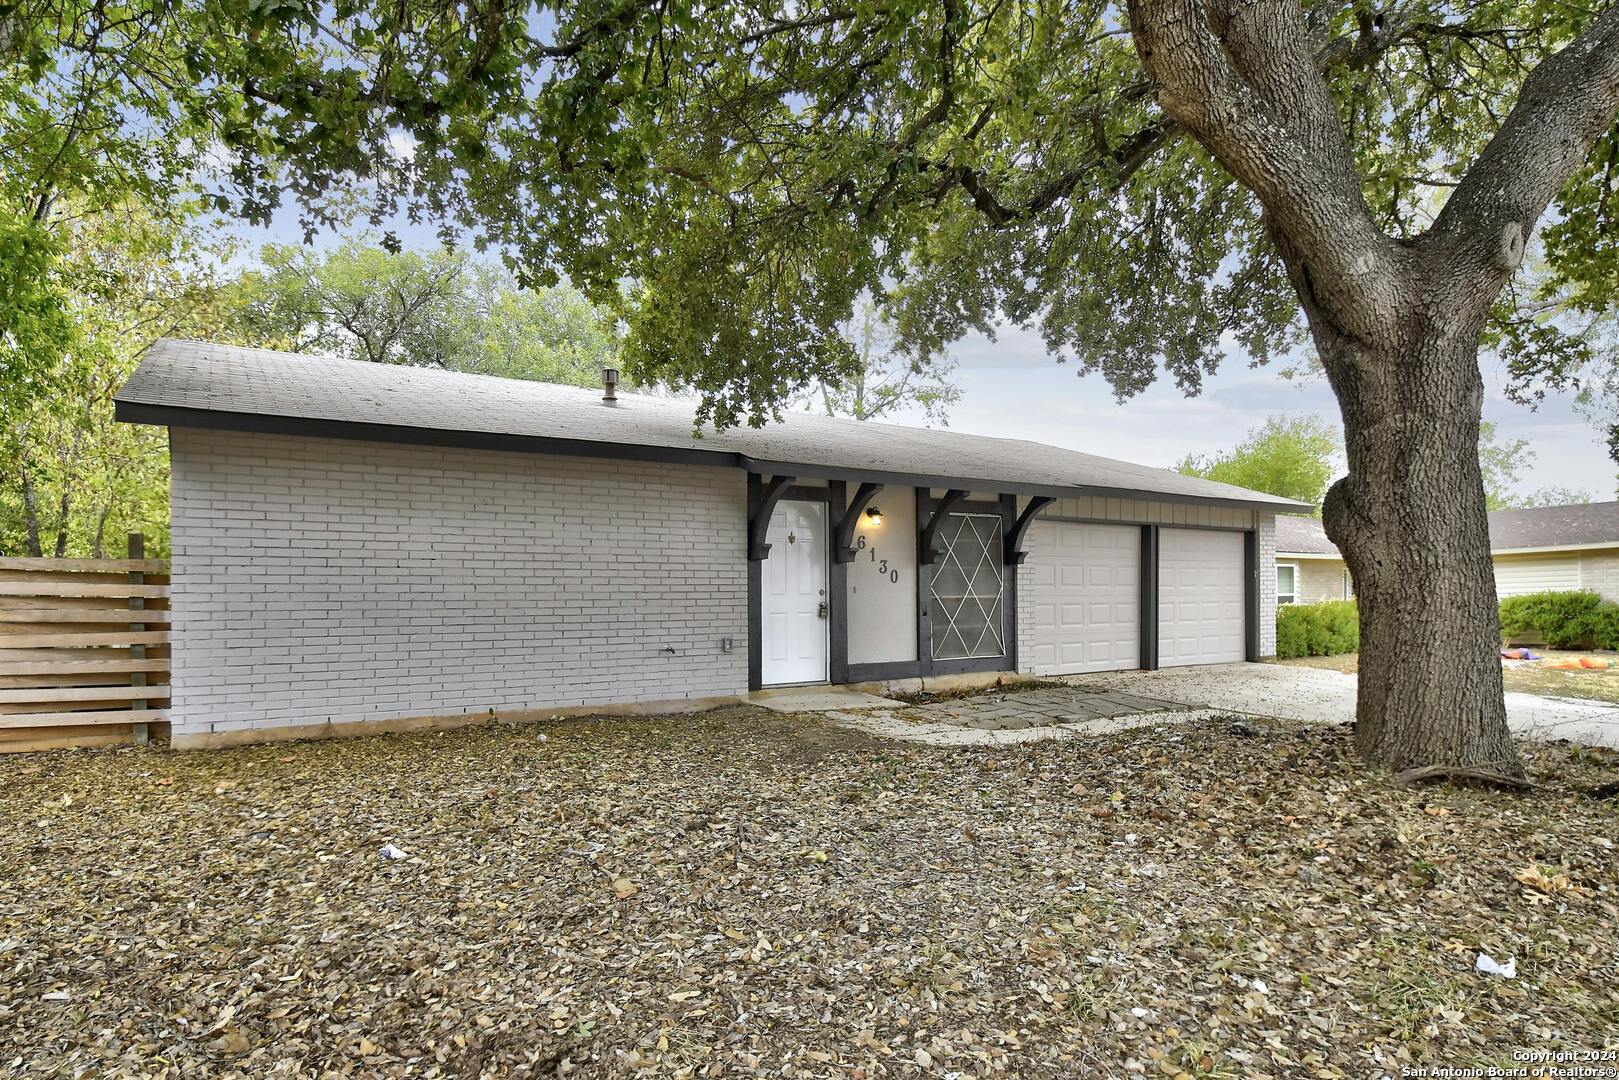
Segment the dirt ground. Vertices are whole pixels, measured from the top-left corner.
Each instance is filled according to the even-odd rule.
[[[585,721],[175,755],[138,749],[0,757],[0,1075],[51,1076],[970,1076],[1399,1077],[1402,1065],[1512,1065],[1514,1050],[1593,1050],[1619,1042],[1619,803],[1588,792],[1619,777],[1615,755],[1544,743],[1526,751],[1539,790],[1528,796],[1449,787],[1410,790],[1359,765],[1342,727],[1265,726],[1241,736],[1225,720],[989,750],[955,750],[873,741],[812,718],[735,707],[698,716]],[[1517,965],[1512,980],[1474,970],[1479,952]]]
[[[1503,668],[1503,679],[1506,691],[1528,693],[1548,697],[1583,699],[1611,703],[1619,703],[1619,657],[1589,652],[1570,652],[1533,648],[1534,654],[1553,660],[1584,657],[1591,657],[1615,661],[1616,667],[1609,670],[1587,670],[1567,671],[1531,666]],[[1354,673],[1358,670],[1358,654],[1302,658],[1276,662],[1290,665],[1303,666]]]

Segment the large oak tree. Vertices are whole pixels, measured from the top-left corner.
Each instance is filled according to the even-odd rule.
[[[259,218],[290,192],[318,225],[323,197],[357,183],[384,214],[403,206],[502,246],[527,278],[549,283],[561,272],[628,317],[627,367],[640,377],[684,383],[704,394],[702,420],[759,421],[812,381],[846,377],[855,361],[839,327],[866,293],[883,298],[907,348],[926,352],[1003,320],[1039,324],[1051,349],[1131,395],[1163,371],[1191,392],[1231,348],[1264,360],[1308,333],[1342,406],[1350,474],[1329,491],[1324,518],[1356,577],[1364,626],[1357,742],[1373,762],[1516,778],[1521,772],[1505,723],[1477,441],[1481,401],[1480,340],[1532,340],[1506,286],[1534,249],[1540,284],[1588,309],[1615,295],[1619,8],[1558,0],[1026,0],[709,0],[593,0],[523,7],[502,2],[261,0],[245,6],[197,0],[126,8],[50,3],[15,6],[1,37],[22,80],[0,94],[6,140],[42,172],[5,181],[20,206],[41,205],[52,183],[100,184],[117,177],[97,139],[167,176],[223,146],[220,204]],[[65,127],[49,120],[80,87],[101,80],[102,96]]]

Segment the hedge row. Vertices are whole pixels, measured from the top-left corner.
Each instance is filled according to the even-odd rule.
[[[1592,591],[1539,592],[1500,600],[1500,621],[1504,640],[1543,644],[1553,649],[1619,649],[1619,604],[1607,601]],[[1283,659],[1357,652],[1359,645],[1358,610],[1354,601],[1331,601],[1314,604],[1292,604],[1279,607],[1277,615],[1277,657]]]
[[[1619,650],[1619,604],[1604,600],[1595,592],[1573,591],[1552,591],[1509,597],[1500,601],[1500,615],[1503,637],[1509,641],[1538,642],[1555,649],[1574,649],[1588,647]]]
[[[1358,611],[1354,600],[1340,600],[1311,604],[1291,604],[1280,606],[1277,615],[1277,657],[1284,659],[1358,652],[1359,642]]]

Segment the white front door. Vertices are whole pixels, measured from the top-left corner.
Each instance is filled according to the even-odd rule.
[[[824,682],[828,677],[828,661],[827,556],[829,548],[826,525],[827,509],[825,502],[784,500],[777,503],[767,531],[768,555],[762,564],[761,613],[761,684],[772,685]]]
[[[1140,664],[1140,632],[1139,628],[1141,528],[1133,525],[1113,525],[1037,520],[1031,526],[1028,561],[1020,568],[1019,588],[1030,616],[1028,656],[1023,657],[1024,670],[1039,676],[1138,668]]]
[[[1246,603],[1244,534],[1232,531],[1174,529],[1165,527],[1160,531],[1159,598],[1160,642],[1159,664],[1164,667],[1243,661],[1246,657],[1245,613]]]

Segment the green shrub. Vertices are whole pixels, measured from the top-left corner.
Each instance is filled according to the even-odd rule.
[[[1504,598],[1500,602],[1500,618],[1503,637],[1509,641],[1535,641],[1556,649],[1572,649],[1582,647],[1600,635],[1607,642],[1619,641],[1619,606],[1604,601],[1595,592],[1573,591],[1548,591]],[[1613,643],[1599,646],[1611,649]]]
[[[1597,606],[1589,617],[1590,637],[1594,647],[1600,649],[1619,650],[1619,604],[1605,601]]]
[[[1277,657],[1287,659],[1308,656],[1323,656],[1357,652],[1359,645],[1358,610],[1353,599],[1309,604],[1293,604],[1281,606],[1277,614]]]

